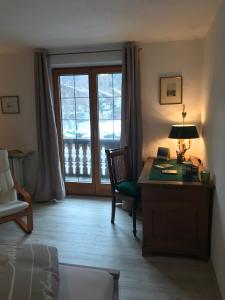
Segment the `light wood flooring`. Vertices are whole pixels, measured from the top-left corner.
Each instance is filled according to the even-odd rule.
[[[54,202],[46,204],[38,204],[34,205],[34,232],[30,235],[26,235],[12,222],[0,225],[0,241],[12,241],[30,243],[42,243],[58,247],[59,258],[60,262],[118,269],[122,272],[121,273],[119,282],[120,286],[120,300],[216,300],[220,299],[213,271],[210,263],[187,258],[160,256],[154,256],[150,258],[143,258],[141,254],[141,224],[138,220],[138,231],[136,240],[132,234],[132,219],[126,212],[121,209],[117,209],[116,216],[116,223],[113,227],[110,222],[111,208],[111,202],[106,198],[84,197],[74,197],[58,202]]]

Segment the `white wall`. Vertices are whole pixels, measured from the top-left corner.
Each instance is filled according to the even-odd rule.
[[[225,299],[225,183],[224,185],[225,171],[225,3],[222,3],[217,16],[206,38],[204,46],[205,51],[204,56],[203,98],[202,109],[203,132],[205,144],[205,156],[208,162],[208,166],[213,175],[216,186],[214,198],[213,213],[212,240],[211,246],[212,260],[223,299]]]
[[[52,68],[69,67],[80,67],[97,66],[114,65],[118,65],[122,64],[122,51],[112,51],[102,52],[98,49],[96,50],[101,52],[96,52],[91,53],[87,51],[86,53],[80,53],[80,55],[78,50],[74,50],[72,51],[76,53],[75,54],[71,54],[63,55],[64,54],[56,55],[49,55],[49,63]]]
[[[19,96],[21,113],[13,115],[5,114],[0,113],[0,147],[8,149],[33,150],[37,149],[36,136],[35,105],[34,90],[34,80],[33,57],[33,53],[30,51],[25,51],[20,53],[0,54],[0,96],[13,95]],[[28,159],[26,166],[26,178],[29,185],[33,186],[33,184],[35,173],[34,169],[35,161],[35,155],[34,155]]]
[[[143,154],[144,158],[150,155],[155,155],[158,146],[167,146],[171,148],[173,157],[175,156],[176,142],[167,138],[171,124],[180,122],[182,105],[159,105],[159,77],[165,75],[179,74],[183,76],[183,101],[186,105],[188,113],[187,118],[187,122],[199,124],[200,120],[201,77],[202,75],[202,43],[199,39],[194,41],[174,42],[166,43],[144,44],[140,45],[143,49],[141,52],[141,84],[144,138],[144,145]],[[32,52],[25,52],[21,53],[16,53],[0,55],[0,95],[19,95],[21,104],[21,114],[17,115],[1,115],[0,122],[1,128],[7,128],[0,137],[0,142],[2,147],[10,148],[18,148],[23,150],[30,149],[36,149],[35,103],[34,98],[33,57]],[[94,61],[103,64],[121,63],[121,52],[106,52],[106,53],[75,55],[70,58],[74,66],[83,66],[86,61],[92,64]],[[53,67],[72,66],[64,55],[59,56],[52,56],[50,62]],[[199,139],[193,141],[191,150],[187,153],[202,156],[199,152]]]
[[[194,40],[190,41],[171,42],[148,44],[141,44],[142,50],[140,54],[141,60],[141,91],[143,118],[144,143],[143,154],[144,158],[150,156],[155,156],[159,145],[171,148],[171,154],[174,158],[176,154],[175,150],[177,146],[176,141],[167,138],[170,130],[171,124],[181,123],[182,119],[181,117],[182,105],[159,105],[159,80],[160,76],[175,75],[183,75],[183,103],[185,103],[187,112],[186,122],[199,125],[201,120],[200,112],[201,106],[202,72],[202,56],[203,52],[201,40]],[[187,152],[187,156],[191,154],[196,155],[201,157],[201,153],[199,150],[200,138],[192,141],[192,150]]]
[[[36,122],[35,107],[34,84],[34,62],[33,51],[29,50],[21,52],[14,52],[6,54],[0,54],[0,96],[9,95],[14,95],[19,96],[20,102],[21,114],[8,115],[0,113],[0,128],[1,132],[0,137],[0,148],[27,150],[34,150],[35,154],[25,159],[25,180],[30,192],[33,192],[35,184],[36,163],[37,145]],[[91,53],[66,56],[64,55],[54,56],[50,56],[50,62],[52,67],[67,67],[93,65],[102,65],[121,64],[121,51],[112,52],[107,52]]]
[[[223,298],[225,299],[225,192],[224,178],[225,162],[224,156],[225,142],[224,134],[225,130],[225,44],[224,40],[225,34],[225,4],[221,5],[220,11],[204,43],[200,40],[147,44],[140,45],[143,49],[141,53],[141,85],[143,120],[144,142],[143,156],[155,155],[159,145],[172,148],[172,155],[175,156],[176,142],[167,138],[171,124],[181,122],[181,105],[159,105],[159,76],[178,74],[183,76],[183,101],[186,105],[188,114],[187,122],[199,124],[203,120],[204,152],[201,151],[202,140],[194,140],[191,153],[195,155],[204,156],[206,162],[215,179],[216,187],[214,202],[212,239],[212,259]],[[5,115],[0,113],[0,148],[28,150],[27,149],[37,150],[35,111],[33,64],[33,54],[30,50],[22,53],[0,54],[0,95],[16,95],[20,96],[21,113],[17,115]],[[34,187],[35,169],[35,155],[28,160],[26,167],[27,181]]]
[[[183,103],[185,103],[188,113],[186,120],[190,123],[194,123],[199,126],[202,118],[200,113],[201,105],[202,77],[202,63],[203,49],[201,40],[193,40],[190,41],[142,44],[138,45],[143,49],[140,53],[141,63],[141,85],[143,120],[144,142],[143,156],[145,158],[150,155],[155,155],[157,150],[158,146],[163,146],[170,147],[175,158],[176,141],[167,138],[171,124],[182,122],[181,115],[182,105],[159,105],[159,80],[160,76],[173,75],[183,75]],[[120,51],[115,52],[106,52],[49,56],[51,67],[64,67],[79,66],[113,64],[121,64],[122,55]],[[200,139],[193,140],[191,149],[187,154],[191,154],[201,156],[199,149]]]

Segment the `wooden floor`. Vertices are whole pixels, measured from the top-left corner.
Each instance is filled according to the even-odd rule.
[[[120,300],[182,300],[215,300],[220,299],[214,275],[210,263],[187,258],[159,256],[155,256],[151,258],[143,258],[141,254],[141,223],[138,221],[138,231],[136,240],[132,234],[132,220],[127,213],[120,209],[117,209],[116,218],[116,223],[113,227],[110,222],[110,200],[101,198],[74,197],[61,202],[34,205],[34,232],[30,235],[26,235],[12,222],[0,225],[0,241],[7,241],[42,243],[54,246],[58,248],[60,262],[112,268],[121,270],[120,283]]]

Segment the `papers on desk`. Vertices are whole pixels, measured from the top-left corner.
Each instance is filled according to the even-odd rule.
[[[178,174],[177,170],[172,169],[174,170],[171,169],[169,170],[162,170],[161,173],[164,174],[170,174],[174,175]]]
[[[173,165],[166,163],[162,163],[164,164],[157,164],[153,166],[160,169],[164,169],[168,168],[173,167]]]

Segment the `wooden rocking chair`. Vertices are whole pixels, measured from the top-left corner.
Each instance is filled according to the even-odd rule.
[[[31,233],[33,229],[32,203],[32,199],[28,192],[23,188],[19,186],[15,179],[13,179],[10,171],[8,157],[8,152],[5,150],[0,150],[0,224],[5,222],[14,221],[27,233]],[[21,200],[18,200],[17,193],[21,196]],[[22,219],[26,216],[27,222]]]

